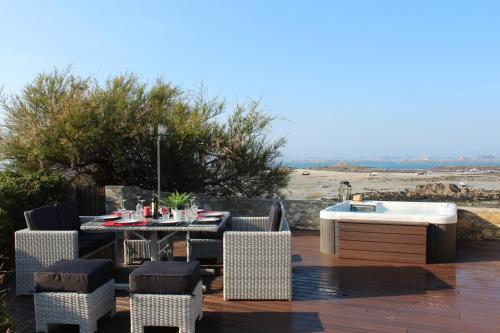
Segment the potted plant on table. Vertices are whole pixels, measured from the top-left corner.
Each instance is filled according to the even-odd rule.
[[[189,199],[191,195],[191,193],[180,193],[176,191],[175,193],[172,193],[160,201],[162,204],[172,209],[172,214],[174,219],[180,219],[182,218],[182,214],[181,212],[182,210],[188,202]]]

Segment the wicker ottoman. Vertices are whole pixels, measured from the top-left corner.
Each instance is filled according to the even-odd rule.
[[[97,331],[97,320],[107,314],[111,317],[115,314],[116,309],[115,296],[115,284],[112,278],[113,266],[113,261],[102,259],[76,259],[72,260],[62,260],[40,271],[34,273],[35,290],[34,299],[36,326],[36,332],[47,332],[49,324],[75,324],[80,326],[80,332],[92,333]]]
[[[195,261],[191,262],[167,262],[156,261],[145,263],[135,270],[129,275],[130,293],[131,333],[143,333],[145,326],[163,326],[178,327],[180,333],[195,332],[195,325],[196,319],[201,319],[203,314],[202,305],[202,287],[199,263]]]

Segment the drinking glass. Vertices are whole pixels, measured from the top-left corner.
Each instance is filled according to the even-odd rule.
[[[181,213],[181,222],[184,222],[182,223],[186,222],[186,213],[184,209],[182,209],[180,213]]]
[[[161,207],[160,205],[161,219],[167,219],[169,218],[168,214],[168,210],[166,206],[162,205]]]
[[[190,208],[189,204],[186,203],[182,212],[183,220],[183,222],[185,222],[189,224],[191,222],[190,219]]]
[[[191,224],[194,220],[195,216],[193,216],[193,212],[192,207],[189,207],[187,211],[188,211],[188,219]]]

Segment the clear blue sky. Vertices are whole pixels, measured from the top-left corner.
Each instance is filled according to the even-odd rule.
[[[202,80],[211,95],[225,96],[230,104],[261,96],[267,110],[289,119],[275,124],[272,135],[287,135],[288,143],[285,153],[289,158],[319,156],[331,158],[386,155],[472,156],[489,153],[500,156],[500,1],[303,1],[71,1],[12,1],[0,1],[0,86],[4,85],[4,93],[16,92],[37,73],[71,65],[77,74],[95,73],[101,80],[112,74],[130,71],[149,81],[160,76],[187,89],[194,89]]]

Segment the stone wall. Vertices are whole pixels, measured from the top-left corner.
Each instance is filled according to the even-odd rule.
[[[198,195],[197,202],[205,209],[230,211],[233,216],[267,216],[269,212],[269,208],[273,200],[271,199],[240,199],[213,197]],[[288,220],[292,227],[310,229],[315,229],[319,228],[319,211],[335,203],[333,200],[283,200]],[[108,213],[116,209],[120,206],[122,198],[126,200],[125,205],[126,209],[135,209],[137,202],[137,195],[141,195],[147,202],[151,200],[152,190],[148,191],[132,187],[122,186],[106,186],[106,210]],[[162,197],[166,195],[166,193],[162,193]]]
[[[291,227],[307,229],[319,229],[319,211],[335,203],[330,200],[283,200],[288,221]],[[269,208],[273,201],[270,199],[231,199],[201,196],[199,201],[203,204],[203,209],[222,210],[229,210],[233,216],[268,216],[269,212]]]
[[[461,239],[472,240],[500,240],[500,209],[494,208],[460,207],[458,211],[457,238]],[[199,195],[197,201],[204,209],[221,210],[230,210],[233,216],[268,216],[269,207],[273,200],[269,199],[233,199],[205,196]],[[284,200],[287,217],[291,226],[296,228],[313,229],[319,229],[319,211],[335,203],[333,200]],[[141,195],[146,201],[150,201],[152,192],[131,187],[121,186],[106,186],[106,210],[109,212],[117,208],[120,204],[122,199],[126,199],[125,206],[129,209],[134,209],[137,202],[137,195]]]

